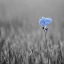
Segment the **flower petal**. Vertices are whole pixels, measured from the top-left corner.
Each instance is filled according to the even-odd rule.
[[[51,18],[47,18],[46,17],[45,22],[52,22],[52,19]]]
[[[40,25],[45,27],[46,26],[52,22],[52,20],[53,19],[49,18],[42,17],[39,21],[39,23]]]

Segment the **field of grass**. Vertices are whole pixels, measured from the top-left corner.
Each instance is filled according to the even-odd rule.
[[[47,44],[49,44],[46,46],[45,38],[44,37],[44,33],[41,29],[28,33],[24,32],[26,33],[24,33],[22,28],[21,27],[17,28],[14,29],[14,27],[7,24],[3,25],[3,22],[2,24],[0,23],[2,26],[0,28],[0,64],[48,64],[47,58],[48,60],[49,58],[49,64],[64,64],[64,41],[62,41],[56,37],[55,38],[53,34],[51,34],[49,35],[47,40]],[[48,55],[47,52],[47,48],[46,47],[48,46]]]

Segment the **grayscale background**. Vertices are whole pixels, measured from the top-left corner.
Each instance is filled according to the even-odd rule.
[[[48,17],[52,18],[53,21],[50,27],[53,27],[53,30],[56,31],[57,31],[59,28],[59,32],[62,32],[64,30],[60,30],[60,28],[63,28],[62,23],[63,25],[64,19],[64,0],[0,0],[0,22],[2,22],[4,24],[8,23],[7,22],[11,23],[11,21],[14,27],[14,24],[16,28],[18,23],[18,25],[23,27],[21,28],[26,32],[32,32],[34,30],[38,30],[40,28],[39,23],[38,23],[40,18],[44,16],[44,17]]]
[[[0,45],[0,53],[3,47],[5,49],[3,50],[8,49],[10,48],[7,48],[9,39],[10,41],[11,45],[12,43],[11,48],[15,49],[14,50],[19,48],[19,47],[23,49],[25,48],[23,46],[27,47],[26,44],[22,44],[26,42],[27,42],[28,46],[29,47],[31,47],[29,46],[37,43],[41,43],[43,46],[44,38],[45,40],[44,35],[44,31],[43,31],[41,26],[39,24],[39,19],[42,17],[49,17],[54,21],[46,27],[48,27],[47,37],[48,41],[49,44],[50,40],[52,40],[52,41],[51,42],[55,44],[54,50],[56,46],[57,47],[56,43],[58,42],[58,39],[60,43],[61,41],[62,53],[63,57],[64,55],[64,0],[0,0],[0,42],[1,40]],[[2,44],[2,39],[5,40]],[[52,39],[51,38],[50,36],[52,36]],[[0,55],[1,57],[1,52]],[[38,46],[37,47],[38,49]]]

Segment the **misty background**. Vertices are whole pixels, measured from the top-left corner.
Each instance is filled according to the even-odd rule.
[[[18,30],[18,27],[20,27],[19,31],[20,30],[26,33],[30,33],[34,31],[35,31],[35,33],[40,30],[41,32],[41,26],[39,24],[39,19],[44,16],[44,17],[48,17],[52,18],[53,22],[47,27],[49,27],[49,31],[48,34],[53,33],[53,35],[57,36],[57,38],[59,34],[62,41],[64,37],[64,0],[0,0],[0,26],[2,26],[6,27],[4,26],[9,27],[11,23],[12,27],[14,27],[17,32]]]

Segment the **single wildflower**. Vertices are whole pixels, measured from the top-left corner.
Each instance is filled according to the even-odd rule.
[[[42,27],[42,29],[46,29],[47,31],[47,25],[49,25],[52,21],[52,19],[50,18],[42,17],[39,21],[39,23]]]
[[[39,20],[39,24],[43,27],[45,27],[52,22],[52,19],[51,18],[47,18],[43,17]]]
[[[46,44],[47,52],[48,64],[49,64],[49,59],[50,61],[49,56],[49,52],[47,42],[46,33],[47,35],[47,29],[48,31],[47,25],[48,25],[53,21],[51,20],[53,19],[49,18],[42,17],[39,21],[39,23],[42,27],[43,31],[44,29],[45,34],[45,38]]]

